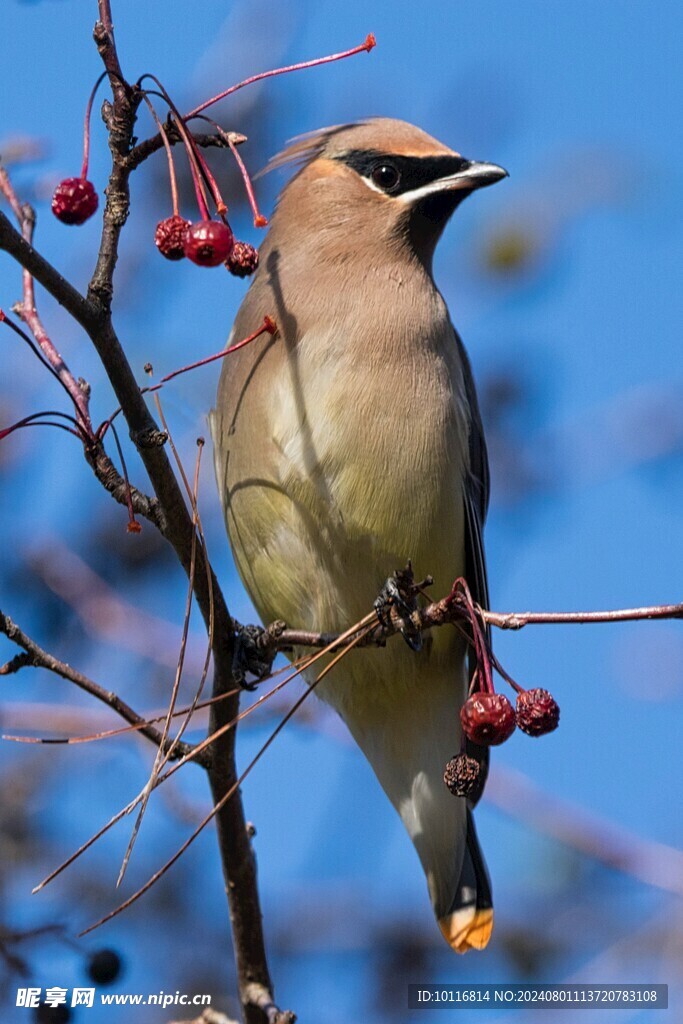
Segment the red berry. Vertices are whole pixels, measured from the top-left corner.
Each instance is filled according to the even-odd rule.
[[[508,699],[503,694],[478,692],[470,696],[461,709],[460,717],[463,730],[468,738],[479,745],[498,745],[507,740],[516,727],[515,713]]]
[[[560,715],[560,708],[550,693],[546,689],[537,688],[519,693],[516,703],[516,721],[520,729],[531,736],[539,736],[552,731],[558,727]]]
[[[227,269],[234,275],[243,278],[251,275],[257,269],[259,258],[258,252],[253,246],[248,243],[239,241],[235,241],[232,251],[226,262]]]
[[[155,244],[162,255],[170,260],[176,261],[184,258],[184,239],[186,230],[190,226],[190,222],[178,215],[174,215],[159,222],[155,231]]]
[[[80,225],[90,218],[98,208],[98,197],[92,182],[84,178],[66,178],[58,184],[53,195],[51,207],[54,214],[61,222],[71,225]]]
[[[461,752],[447,763],[444,773],[444,781],[447,787],[454,796],[463,797],[469,797],[477,788],[480,775],[480,765],[478,761],[465,753]]]
[[[211,267],[217,266],[224,262],[230,254],[233,247],[233,235],[230,227],[220,221],[206,220],[189,225],[186,230],[184,238],[184,253],[192,261],[200,266]]]

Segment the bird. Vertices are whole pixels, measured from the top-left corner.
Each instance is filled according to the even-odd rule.
[[[277,327],[225,359],[210,420],[217,483],[236,569],[263,623],[282,620],[294,628],[339,633],[366,615],[386,579],[409,558],[417,570],[447,584],[464,575],[476,602],[486,608],[488,597],[482,535],[489,497],[489,471],[481,418],[469,360],[432,273],[433,251],[452,213],[469,194],[508,175],[499,165],[469,160],[412,124],[391,118],[371,118],[300,135],[268,165],[295,171],[278,198],[254,277],[237,313],[230,341],[246,337],[269,315]],[[342,718],[404,824],[421,861],[434,913],[445,940],[458,953],[487,946],[493,927],[491,885],[474,826],[471,800],[453,796],[443,783],[444,766],[461,742],[459,715],[474,673],[467,642],[457,629],[438,628],[415,651],[397,637],[381,649],[361,648],[343,659],[315,690]]]

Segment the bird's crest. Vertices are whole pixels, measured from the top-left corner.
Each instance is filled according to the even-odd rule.
[[[265,167],[256,176],[260,177],[274,170],[284,167],[292,166],[298,171],[322,154],[330,140],[336,135],[364,122],[360,121],[315,130],[295,137],[290,141],[287,147],[271,158]]]

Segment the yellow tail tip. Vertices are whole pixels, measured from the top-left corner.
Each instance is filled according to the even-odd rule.
[[[488,945],[493,929],[493,912],[492,908],[480,909],[464,908],[438,920],[439,926],[444,937],[454,951],[463,955],[471,949],[482,950]]]

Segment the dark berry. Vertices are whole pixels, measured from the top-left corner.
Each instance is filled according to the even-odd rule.
[[[178,215],[174,215],[159,222],[155,231],[155,244],[162,255],[173,262],[185,257],[184,245],[185,232],[191,223]]]
[[[184,238],[184,253],[193,262],[201,266],[210,267],[218,266],[226,260],[230,254],[233,246],[233,235],[231,229],[225,224],[219,221],[205,220],[190,225],[186,230]]]
[[[72,1019],[72,1014],[70,1008],[65,1004],[60,1004],[56,1006],[50,1006],[44,1003],[40,1003],[36,1008],[35,1013],[35,1021],[39,1024],[68,1024]]]
[[[54,214],[61,222],[71,225],[80,225],[90,218],[98,208],[98,197],[92,182],[84,178],[66,178],[58,184],[53,195],[51,207]]]
[[[503,694],[478,692],[468,698],[459,713],[463,730],[468,738],[479,745],[498,745],[507,740],[516,727],[515,713],[508,699]]]
[[[539,736],[552,731],[558,727],[560,715],[560,708],[550,693],[546,689],[537,688],[519,693],[516,703],[516,721],[520,729],[531,736]]]
[[[258,252],[255,247],[248,243],[235,240],[232,251],[225,263],[228,270],[235,276],[243,278],[251,275],[257,269],[259,258]]]
[[[89,958],[87,965],[87,971],[88,975],[93,982],[104,985],[109,984],[118,978],[122,969],[122,962],[118,953],[114,950],[105,948],[94,952]]]
[[[461,752],[447,763],[444,773],[444,781],[447,787],[454,796],[463,797],[468,797],[477,789],[480,773],[480,765],[478,761],[465,753]]]

